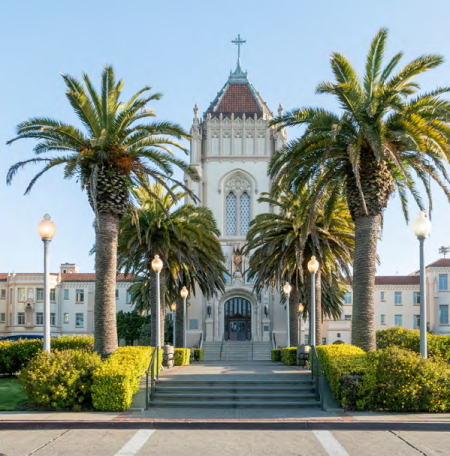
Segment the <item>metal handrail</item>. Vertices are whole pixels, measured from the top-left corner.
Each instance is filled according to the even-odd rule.
[[[202,349],[203,341],[203,332],[200,333],[199,345],[199,349]]]
[[[276,349],[277,348],[276,341],[276,337],[275,332],[272,332],[272,339],[273,345],[273,349]]]
[[[148,368],[146,372],[146,409],[147,411],[149,407],[149,403],[153,400],[154,395],[155,379],[155,369],[157,372],[158,368],[154,369],[154,363],[156,355],[158,351],[157,346],[153,351]],[[150,396],[149,393],[149,373],[151,375]]]
[[[225,339],[225,332],[222,337],[222,341],[220,351],[220,360],[222,360],[222,356],[224,343]]]
[[[320,402],[321,409],[323,409],[323,393],[321,390],[321,383],[319,380],[320,377],[324,376],[324,372],[321,367],[320,361],[318,356],[317,351],[315,346],[311,346],[310,353],[311,351],[313,355],[313,359],[311,361],[311,372],[312,378],[315,382],[315,386],[316,400]]]

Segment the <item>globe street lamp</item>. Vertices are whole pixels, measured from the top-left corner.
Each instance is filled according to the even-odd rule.
[[[287,281],[282,289],[287,297],[287,302],[286,306],[287,314],[286,312],[287,320],[287,329],[286,331],[287,347],[290,347],[290,330],[289,309],[289,300],[290,294],[292,287]]]
[[[159,350],[161,345],[160,340],[160,273],[163,267],[163,263],[159,256],[160,255],[156,255],[152,261],[152,268],[154,272],[155,270],[156,276],[156,315],[150,317],[156,319],[156,345],[155,349],[157,350],[156,355],[156,367],[159,366]],[[157,378],[159,375],[159,368],[157,367]]]
[[[183,299],[183,348],[186,348],[186,326],[187,320],[186,303],[186,299],[189,293],[185,285],[182,289],[180,293],[180,294]]]
[[[48,252],[49,244],[56,231],[55,224],[50,220],[51,218],[49,214],[45,214],[43,220],[38,225],[38,232],[44,244],[44,351],[50,352],[50,300],[49,277],[49,270],[48,265],[49,257]]]
[[[176,303],[172,303],[171,306],[172,316],[173,334],[173,347],[175,347],[176,339],[176,326],[175,322],[176,316]]]
[[[301,343],[301,339],[302,333],[301,335],[302,318],[302,314],[304,310],[304,306],[300,303],[298,306],[299,324],[299,339],[298,344],[300,347]]]
[[[310,344],[313,348],[316,344],[316,326],[315,291],[315,275],[319,268],[319,264],[314,255],[308,263],[308,269],[311,274],[311,297],[310,320],[310,324],[311,328],[310,333]]]
[[[431,230],[431,222],[427,217],[425,213],[421,211],[413,224],[413,230],[419,241],[420,245],[420,351],[423,358],[427,358],[427,337],[426,318],[427,320],[426,311],[426,299],[425,278],[424,255],[424,241],[428,236]]]

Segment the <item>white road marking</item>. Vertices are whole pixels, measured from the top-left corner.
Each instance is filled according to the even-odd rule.
[[[313,432],[316,437],[329,456],[350,456],[349,454],[337,440],[330,431],[322,430],[314,430]]]
[[[149,430],[143,429],[138,431],[137,431],[135,435],[117,452],[115,456],[135,456],[155,431],[156,430]]]

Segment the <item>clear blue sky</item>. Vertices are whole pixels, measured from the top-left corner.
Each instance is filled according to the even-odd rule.
[[[178,122],[188,130],[192,119],[192,108],[197,102],[202,113],[223,85],[236,60],[236,47],[229,42],[239,33],[248,41],[242,50],[242,67],[247,70],[254,85],[274,113],[280,101],[286,109],[312,104],[335,108],[330,100],[313,92],[318,81],[330,79],[329,56],[334,51],[343,52],[360,71],[371,39],[382,25],[390,29],[388,55],[402,49],[405,53],[405,62],[423,53],[441,53],[448,60],[442,67],[421,79],[423,88],[428,89],[438,85],[449,85],[450,53],[450,2],[442,0],[379,0],[374,2],[354,0],[308,2],[300,0],[270,2],[263,0],[192,1],[110,0],[78,0],[74,2],[51,0],[22,0],[14,2],[0,2],[0,57],[2,61],[0,76],[0,272],[40,272],[42,265],[42,245],[35,228],[45,212],[50,213],[57,226],[57,233],[51,245],[51,267],[55,271],[61,262],[76,262],[84,272],[93,271],[93,257],[88,255],[93,242],[92,215],[86,196],[75,181],[63,181],[61,170],[54,170],[43,177],[29,196],[23,196],[26,185],[38,168],[31,167],[19,174],[10,187],[3,184],[8,167],[17,161],[31,157],[32,142],[21,142],[8,147],[3,144],[14,135],[15,125],[29,117],[44,115],[73,122],[77,122],[66,101],[60,72],[77,76],[86,71],[97,81],[104,63],[113,64],[118,75],[126,80],[125,96],[149,83],[165,97],[154,106],[161,118]],[[408,274],[418,265],[417,242],[402,217],[397,199],[393,199],[385,215],[383,240],[379,245],[380,265],[378,274]],[[433,233],[426,245],[428,261],[437,259],[439,245],[450,245],[449,230],[450,223],[449,206],[443,195],[436,192]],[[417,210],[412,204],[412,216],[416,216]]]

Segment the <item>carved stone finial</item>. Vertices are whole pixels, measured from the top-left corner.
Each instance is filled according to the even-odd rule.
[[[195,118],[196,120],[198,117],[198,111],[199,109],[197,104],[196,103],[193,109]]]
[[[282,105],[281,104],[280,102],[278,109],[278,113],[280,118],[283,115],[284,109]]]

